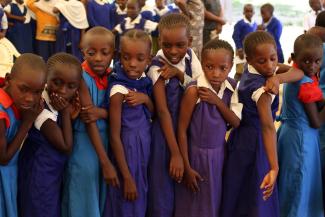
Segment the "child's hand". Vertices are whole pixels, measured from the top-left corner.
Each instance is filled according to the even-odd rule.
[[[266,175],[264,178],[262,183],[260,187],[263,191],[263,198],[265,201],[272,195],[273,191],[276,181],[278,173],[278,171],[276,170],[270,170]]]
[[[161,58],[160,57],[159,61],[164,64],[158,71],[159,73],[160,71],[160,76],[165,80],[171,79],[171,78],[179,76],[184,74],[179,70],[179,69],[171,65],[163,59]]]
[[[266,92],[277,95],[279,94],[280,84],[280,82],[277,76],[273,76],[269,78],[266,81],[264,89]]]
[[[50,96],[50,101],[51,99],[50,103],[53,108],[58,111],[68,110],[66,109],[68,109],[70,104],[67,100],[55,93],[52,93]]]
[[[129,201],[135,201],[137,199],[138,195],[136,185],[132,177],[128,178],[125,178],[124,181],[124,198]]]
[[[129,89],[129,93],[125,95],[125,100],[128,105],[133,107],[138,105],[145,104],[149,99],[150,101],[149,96],[143,93],[130,90]]]
[[[216,99],[217,101],[218,96],[209,89],[204,87],[199,87],[198,90],[199,97],[203,102],[207,102],[211,104],[216,104]]]
[[[106,166],[103,166],[102,168],[103,176],[107,184],[111,185],[113,187],[120,187],[119,179],[118,178],[115,168],[110,164]]]
[[[99,118],[100,120],[99,112],[100,114],[100,108],[99,108],[95,106],[91,106],[87,108],[81,108],[80,115],[80,119],[85,123],[89,123],[97,121]]]
[[[182,156],[180,154],[176,154],[171,156],[170,163],[169,173],[172,178],[177,182],[180,183],[182,181],[184,170],[184,165]]]
[[[22,115],[22,122],[24,122],[33,123],[40,113],[43,111],[44,107],[44,100],[42,99],[40,99],[39,103],[34,106],[33,108],[20,111],[20,112]]]
[[[198,181],[204,181],[203,179],[198,172],[191,168],[190,168],[186,170],[184,176],[184,180],[187,187],[195,193],[199,191],[200,191],[198,183]]]

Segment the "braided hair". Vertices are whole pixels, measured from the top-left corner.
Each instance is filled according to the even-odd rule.
[[[62,52],[55,54],[48,59],[47,64],[48,73],[50,74],[53,70],[56,65],[59,64],[64,64],[72,66],[76,68],[76,69],[80,74],[81,77],[82,69],[82,68],[79,60],[74,56],[70,54]]]
[[[234,55],[234,51],[232,47],[227,41],[218,39],[213,39],[211,40],[205,44],[202,50],[202,57],[201,57],[203,60],[203,56],[205,53],[206,52],[210,50],[224,49],[230,52],[230,53],[232,57],[232,61],[233,61]]]
[[[185,27],[187,32],[187,35],[190,36],[190,34],[191,26],[189,18],[183,14],[177,13],[171,13],[162,17],[158,25],[158,30],[160,35],[164,29],[170,29],[180,27]]]
[[[270,44],[274,45],[275,49],[277,48],[276,43],[273,37],[273,36],[266,32],[262,31],[256,31],[258,32],[254,32],[250,33],[245,37],[243,45],[244,49],[244,51],[247,57],[252,57],[257,47],[258,46],[262,44]]]
[[[152,42],[150,37],[145,31],[136,29],[132,29],[123,34],[123,36],[121,38],[121,48],[123,43],[125,39],[133,40],[139,40],[147,43],[149,51],[151,51]]]

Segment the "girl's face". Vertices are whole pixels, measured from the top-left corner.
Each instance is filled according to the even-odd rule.
[[[232,54],[228,50],[221,48],[222,49],[206,50],[205,50],[202,56],[202,67],[206,77],[209,82],[217,92],[220,88],[221,84],[227,79],[229,72],[230,72],[233,65],[233,58]]]
[[[187,50],[191,45],[191,39],[188,35],[187,29],[184,27],[175,27],[177,28],[167,29],[163,29],[159,37],[159,42],[164,54],[170,63],[175,64],[179,63],[184,57],[186,54]]]
[[[127,16],[131,18],[132,20],[136,18],[139,15],[140,11],[139,3],[137,3],[134,1],[129,1],[127,4]]]
[[[116,2],[123,11],[126,7],[127,1],[128,0],[116,0]]]
[[[251,21],[252,18],[254,14],[254,8],[250,5],[246,5],[244,8],[244,16],[245,16],[247,20]]]
[[[164,0],[156,0],[155,3],[156,3],[156,7],[159,9],[163,9],[165,7],[166,3],[166,1]]]
[[[81,78],[81,74],[78,70],[77,67],[69,64],[59,63],[58,63],[48,72],[47,85],[47,90],[50,97],[54,93],[58,95],[68,101],[71,101],[79,87]]]
[[[298,66],[298,68],[304,71],[305,75],[309,77],[311,77],[315,75],[315,74],[319,72],[322,62],[323,55],[323,51],[322,48],[316,48],[318,49],[312,48],[309,48],[305,49],[298,55],[295,57],[294,55],[293,59]]]
[[[83,52],[84,54],[84,58],[88,63],[93,72],[100,77],[105,75],[106,71],[109,66],[114,55],[114,49],[110,44],[107,38],[103,36],[95,35],[97,36],[91,36],[88,41],[85,47]]]
[[[18,73],[13,77],[9,74],[6,75],[6,83],[4,89],[9,94],[18,110],[25,110],[33,108],[35,105],[39,104],[41,97],[45,84],[45,80],[46,72],[37,72],[31,69],[25,68],[24,72]]]
[[[247,62],[251,65],[261,74],[266,77],[270,77],[274,75],[278,62],[277,51],[275,45],[271,43],[265,43],[258,45],[255,49],[255,51],[253,56],[247,56]]]
[[[133,79],[137,79],[141,77],[142,73],[143,73],[150,62],[150,47],[148,46],[148,42],[140,40],[136,40],[125,38],[123,38],[121,42],[121,58],[120,58],[122,66],[125,71],[128,78]]]
[[[269,8],[261,8],[261,14],[263,21],[264,22],[266,23],[267,22],[271,19],[272,15],[272,13],[267,9]]]

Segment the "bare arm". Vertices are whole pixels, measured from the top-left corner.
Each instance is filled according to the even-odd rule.
[[[260,187],[265,190],[263,194],[264,201],[271,196],[275,185],[278,172],[279,168],[278,167],[278,162],[276,146],[276,132],[275,127],[273,121],[271,107],[271,97],[268,93],[263,93],[257,103],[257,107],[260,119],[261,126],[262,130],[262,137],[265,150],[269,163],[270,167],[269,171],[266,175]]]
[[[117,93],[110,98],[110,110],[109,108],[110,119],[111,145],[116,160],[124,181],[124,197],[128,200],[132,201],[137,199],[137,191],[135,183],[127,163],[123,146],[121,139],[121,120],[122,106],[124,97],[121,93]]]
[[[103,174],[104,177],[107,183],[113,185],[111,186],[115,187],[119,186],[119,183],[116,172],[109,158],[108,157],[101,138],[96,122],[88,122],[90,123],[86,123],[87,132],[98,157],[102,168]],[[84,80],[82,79],[80,86],[79,92],[80,96],[80,100],[82,107],[87,107],[92,106],[92,101],[86,84]]]
[[[160,121],[161,126],[171,155],[170,166],[170,174],[175,180],[180,182],[182,178],[184,170],[183,160],[182,159],[176,139],[176,137],[173,128],[172,119],[168,109],[166,96],[165,91],[165,82],[160,76],[153,88],[153,94],[155,99],[157,114]]]
[[[325,120],[325,108],[321,108],[323,109],[319,112],[316,103],[304,103],[304,109],[306,113],[311,127],[316,129],[321,127],[324,124]]]
[[[68,107],[59,112],[62,114],[62,130],[57,124],[57,123],[52,120],[49,119],[45,121],[41,127],[40,131],[49,142],[52,145],[58,150],[63,153],[69,154],[71,152],[73,143],[72,131],[72,127],[70,114],[69,107]]]
[[[8,19],[12,19],[17,20],[21,22],[25,22],[25,18],[26,19],[24,16],[20,16],[14,15],[5,11],[6,15]]]
[[[222,25],[226,24],[225,23],[224,19],[220,16],[218,16],[209,11],[205,9],[204,14],[205,19],[213,21]]]

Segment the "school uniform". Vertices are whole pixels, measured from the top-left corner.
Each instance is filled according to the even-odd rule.
[[[175,183],[169,174],[169,167],[170,155],[166,139],[161,127],[159,119],[154,119],[152,127],[152,138],[151,153],[149,165],[149,196],[147,214],[149,216],[169,217],[173,215],[174,209],[174,205]],[[192,80],[197,78],[202,73],[202,68],[200,62],[192,49],[188,49],[186,54],[182,60],[177,64],[172,65],[184,73],[184,84],[181,84],[179,80],[175,77],[170,79],[165,82],[166,92],[166,98],[169,112],[172,120],[173,130],[176,136],[177,123],[180,103],[184,90],[184,86],[188,85]],[[154,58],[147,74],[151,79],[154,85],[160,77],[160,72],[157,71],[163,66],[159,59],[162,58],[168,62],[168,60],[161,49]]]
[[[323,95],[318,85],[317,77],[312,78],[305,76],[300,81],[292,83],[286,84],[284,88],[283,103],[280,116],[281,124],[278,134],[278,154],[279,164],[278,185],[281,216],[296,217],[310,216],[317,217],[324,217],[322,192],[321,163],[319,151],[319,130],[310,127],[309,119],[304,108],[303,103],[311,103],[323,99]]]
[[[165,14],[176,13],[180,13],[180,11],[178,7],[173,3],[174,4],[169,4],[164,7],[165,8],[160,9],[156,7],[154,7],[154,14],[155,14],[153,19],[155,23],[156,21],[158,24],[162,16],[167,15]]]
[[[254,32],[255,32],[257,28],[257,24],[253,19],[251,22],[246,19],[244,15],[244,18],[237,22],[234,27],[234,31],[232,37],[235,43],[236,49],[236,50],[243,49],[243,43],[244,39],[249,33]],[[243,72],[245,63],[246,63],[246,59],[240,59],[239,56],[236,56],[235,61],[234,59],[236,66],[236,73],[235,78],[239,80]]]
[[[0,5],[0,31],[3,30],[7,30],[8,28],[8,22],[6,14],[5,15],[4,10],[1,4]]]
[[[271,197],[266,201],[263,200],[263,191],[260,187],[265,175],[269,172],[270,166],[263,143],[260,119],[257,107],[257,103],[261,95],[265,92],[263,87],[265,83],[266,78],[257,72],[252,66],[248,65],[243,74],[238,89],[239,102],[243,104],[242,117],[240,125],[238,128],[232,130],[227,143],[227,157],[225,163],[223,182],[223,192],[221,210],[221,217],[239,217],[243,216],[256,217],[275,217],[279,216],[279,210],[277,186],[275,186]],[[272,99],[271,111],[273,120],[278,109],[278,96],[271,95]]]
[[[127,8],[126,8],[123,10],[121,9],[117,3],[113,3],[112,5],[111,3],[110,19],[112,28],[121,23],[122,23],[127,16]]]
[[[188,153],[192,169],[198,172],[204,180],[198,182],[199,192],[194,193],[188,188],[184,184],[176,185],[175,190],[175,212],[174,217],[215,217],[219,216],[221,203],[222,189],[222,177],[225,154],[225,136],[227,131],[228,125],[216,106],[202,101],[198,99],[191,118],[188,131]],[[188,88],[193,88],[204,87],[209,89],[221,99],[225,105],[236,112],[236,107],[241,107],[237,110],[241,111],[242,105],[239,105],[235,94],[236,82],[230,78],[226,79],[221,86],[219,92],[216,92],[208,81],[204,74],[201,74],[196,81],[191,82]]]
[[[102,175],[98,157],[87,132],[85,123],[78,117],[73,124],[73,128],[74,146],[65,171],[62,204],[62,217],[100,217],[103,215],[106,197],[106,184]],[[94,106],[103,108],[107,108],[108,104],[107,90],[108,86],[108,76],[111,70],[107,70],[106,75],[102,77],[98,77],[91,69],[88,63],[84,62],[82,65],[84,71],[82,75],[87,86]],[[96,122],[105,150],[107,151],[109,139],[108,133],[108,124],[106,119],[100,119]]]
[[[89,26],[87,19],[86,11],[84,5],[80,1],[74,0],[67,1],[61,1],[57,2],[55,6],[60,12],[59,18],[60,20],[60,24],[56,34],[57,34],[56,47],[56,52],[64,52],[72,54],[76,57],[81,61],[83,58],[80,48],[79,49],[81,38],[81,31],[87,29]]]
[[[122,105],[121,116],[121,140],[123,147],[127,164],[131,175],[136,185],[138,196],[137,200],[132,202],[125,200],[123,188],[109,188],[104,217],[127,217],[132,216],[141,217],[145,217],[148,199],[147,197],[148,189],[148,168],[150,152],[151,138],[151,114],[147,107],[143,104],[135,106],[130,106],[124,101]],[[131,90],[143,93],[150,97],[152,92],[152,81],[143,73],[141,77],[135,80],[129,79],[126,75],[122,65],[118,61],[114,67],[114,73],[111,75],[110,80],[111,87],[109,95],[112,97],[118,93],[125,95]],[[116,161],[116,157],[112,157],[115,168],[118,168],[118,164]],[[121,182],[124,182],[120,172],[118,172]]]
[[[13,1],[13,2],[4,8],[6,12],[16,16],[25,17],[25,22],[18,21],[14,19],[9,19],[8,22],[12,23],[6,34],[6,37],[13,43],[17,50],[21,53],[32,53],[33,51],[33,45],[34,39],[31,37],[33,36],[32,31],[32,27],[30,23],[31,19],[30,15],[29,15],[27,7],[23,4],[19,4],[15,1]]]
[[[153,8],[153,7],[146,5],[142,7],[140,11],[140,13],[144,19],[151,20],[149,21],[154,21],[154,18],[155,14]]]
[[[117,31],[119,35],[122,35],[127,31],[131,29],[139,29],[144,31],[148,33],[149,34],[156,30],[158,23],[148,20],[142,17],[142,15],[140,14],[133,20],[132,21],[130,17],[126,17],[123,22],[117,25],[117,26],[113,29]]]
[[[55,53],[56,30],[57,30],[59,23],[57,17],[57,15],[53,13],[54,1],[45,1],[43,0],[39,1],[31,0],[27,0],[27,7],[35,14],[37,22],[36,23],[37,27],[36,28],[36,53],[44,58],[45,62],[51,56]]]
[[[282,49],[280,41],[280,39],[282,32],[282,24],[277,18],[273,16],[267,23],[263,23],[266,29],[266,31],[272,35],[276,43],[277,47],[278,62],[281,63],[285,62],[284,61],[284,58]]]
[[[0,167],[0,217],[18,217],[17,208],[17,191],[18,169],[18,161],[19,150],[13,157],[6,166],[2,165]],[[14,104],[14,103],[10,96],[2,89],[0,89],[0,119],[4,120],[6,129],[5,136],[8,144],[13,140],[18,131],[20,124],[20,116],[18,111]]]
[[[89,27],[91,28],[96,26],[100,26],[104,27],[108,29],[112,29],[112,24],[110,18],[111,5],[108,3],[104,1],[98,0],[89,0],[87,3],[87,18],[89,23]]]
[[[47,120],[51,120],[61,127],[61,114],[51,106],[49,96],[46,90],[42,95],[45,102],[45,107],[44,109],[35,120],[34,125],[29,132],[27,137],[23,144],[19,159],[18,198],[19,210],[20,216],[27,217],[61,217],[61,193],[64,170],[68,155],[57,150],[44,136],[41,132],[41,128]]]

